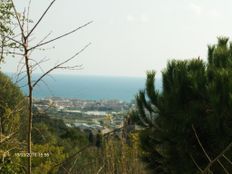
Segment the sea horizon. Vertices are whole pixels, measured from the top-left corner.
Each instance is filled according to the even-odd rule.
[[[146,78],[140,77],[117,76],[99,75],[93,75],[71,74],[53,74],[44,78],[43,82],[38,83],[34,90],[33,97],[40,99],[44,98],[57,97],[71,99],[94,100],[119,100],[129,102],[134,101],[135,97],[139,91],[145,88],[145,84]],[[27,95],[26,81],[24,80],[20,81],[18,85],[19,85],[25,95]],[[15,83],[15,78],[13,73],[6,73]],[[35,80],[42,75],[38,73],[33,75],[33,80]],[[156,84],[159,90],[160,86],[161,88],[160,80],[156,80]]]

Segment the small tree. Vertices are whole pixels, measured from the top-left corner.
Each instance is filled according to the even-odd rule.
[[[35,81],[32,80],[32,73],[37,67],[41,68],[41,64],[46,61],[44,59],[40,60],[36,60],[32,58],[31,54],[34,50],[51,43],[57,40],[67,36],[83,28],[91,23],[91,21],[70,31],[52,39],[46,41],[47,36],[36,44],[34,45],[30,45],[30,40],[32,35],[45,16],[56,0],[52,1],[38,20],[30,29],[29,24],[29,14],[30,6],[29,4],[27,14],[25,10],[20,16],[14,4],[13,0],[10,0],[11,6],[13,9],[13,14],[16,20],[20,33],[13,36],[9,35],[10,34],[3,35],[2,34],[3,38],[9,40],[15,44],[17,48],[17,52],[13,51],[9,51],[15,56],[21,56],[23,63],[21,67],[19,64],[19,74],[26,74],[22,77],[27,79],[28,95],[28,121],[27,142],[28,164],[28,173],[31,173],[31,148],[32,144],[31,141],[32,123],[33,115],[32,110],[33,100],[33,89],[38,83],[43,81],[43,78],[53,71],[57,69],[78,69],[81,67],[78,65],[70,66],[66,65],[75,58],[91,44],[88,44],[81,49],[72,56],[64,61],[57,64],[46,71],[44,71],[42,75]]]

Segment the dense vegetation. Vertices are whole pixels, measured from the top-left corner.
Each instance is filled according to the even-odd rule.
[[[40,113],[36,110],[34,110],[32,137],[32,153],[37,154],[37,156],[32,158],[32,170],[33,174],[50,173],[77,173],[87,174],[100,172],[105,174],[116,173],[128,173],[141,174],[145,172],[143,163],[139,160],[140,148],[138,147],[137,134],[128,134],[126,139],[121,132],[122,130],[103,136],[100,133],[96,135],[90,134],[90,131],[83,132],[76,128],[70,128],[66,126],[62,120],[51,118],[45,113]],[[27,173],[26,164],[27,156],[20,156],[26,153],[26,114],[26,110],[27,102],[19,87],[12,83],[9,77],[0,72],[0,145],[0,173],[6,174]],[[130,140],[130,143],[126,142]]]
[[[14,166],[16,164],[12,164],[10,163],[13,159],[13,161],[17,161],[16,157],[15,156],[11,156],[8,154],[13,153],[14,153],[20,150],[22,150],[23,142],[24,142],[23,135],[26,132],[21,131],[24,126],[25,128],[25,107],[24,107],[26,103],[23,95],[19,88],[20,87],[15,86],[8,77],[1,72],[0,73],[0,155],[1,159],[0,164],[0,171],[5,169],[7,170]]]
[[[208,46],[208,62],[204,62],[198,58],[190,60],[172,60],[168,62],[166,69],[163,70],[162,75],[163,88],[161,92],[157,91],[154,84],[155,76],[155,72],[147,72],[146,89],[139,92],[137,99],[137,112],[132,113],[133,119],[146,128],[140,133],[140,139],[142,148],[145,152],[143,158],[153,170],[154,173],[181,174],[208,173],[214,173],[218,174],[232,171],[231,161],[232,157],[230,148],[232,140],[232,51],[232,44],[228,42],[228,38],[220,37],[216,45]]]
[[[208,61],[206,62],[198,58],[190,60],[170,60],[162,73],[162,91],[157,91],[154,84],[155,78],[155,72],[151,71],[147,73],[146,89],[140,91],[136,98],[137,108],[130,114],[133,121],[143,127],[140,131],[135,131],[129,134],[126,127],[115,132],[103,135],[99,132],[96,136],[88,132],[83,132],[76,128],[67,127],[62,120],[51,118],[44,113],[33,110],[33,122],[31,141],[26,134],[31,132],[27,119],[32,117],[27,117],[28,111],[28,102],[18,86],[11,81],[7,76],[0,72],[0,174],[31,173],[26,167],[28,156],[21,156],[27,152],[27,145],[31,143],[33,154],[41,155],[32,157],[32,173],[38,174],[43,173],[80,173],[84,174],[97,173],[113,174],[118,173],[122,174],[126,173],[141,174],[146,172],[144,165],[138,158],[142,158],[154,174],[166,174],[231,173],[232,169],[232,115],[232,45],[227,38],[219,38],[217,44],[208,47]],[[15,28],[11,19],[13,17],[11,0],[0,0],[0,64],[4,61],[7,55],[12,54],[9,50],[17,49],[17,44],[9,37],[14,34],[12,28]],[[26,42],[29,37],[22,37]],[[21,44],[26,48],[26,44]],[[21,20],[30,20],[24,18]]]
[[[35,110],[34,113],[32,137],[32,153],[38,154],[37,156],[32,158],[32,174],[49,173],[69,173],[88,174],[100,172],[105,174],[116,173],[130,173],[139,174],[146,173],[143,163],[139,160],[140,152],[138,144],[138,138],[137,133],[128,134],[129,137],[125,138],[121,131],[113,132],[104,136],[100,134],[92,135],[89,131],[83,132],[76,128],[70,128],[66,126],[62,120],[51,118],[44,113],[40,113]],[[26,173],[26,163],[27,157],[18,155],[19,154],[26,154],[26,147],[25,140],[13,133],[6,141],[1,141],[10,134],[5,131],[3,135],[1,131],[0,156],[1,161],[0,166],[0,173],[12,174],[17,173]],[[4,93],[1,93],[1,97],[10,92],[15,95],[11,96],[8,95],[6,99],[1,98],[1,102],[6,102],[12,99],[17,103],[8,103],[13,109],[18,102],[17,97],[20,97],[24,102],[24,98],[18,87],[13,84],[10,79],[1,73],[0,79],[5,79],[13,86],[6,88],[1,88]],[[13,114],[10,120],[4,122],[5,124],[0,126],[1,127],[15,125],[13,130],[25,134],[25,124],[19,129],[19,124],[23,119],[23,117],[16,118],[21,115],[18,112]],[[6,115],[1,112],[1,120]],[[15,89],[17,92],[12,93]],[[130,139],[130,143],[126,142]]]

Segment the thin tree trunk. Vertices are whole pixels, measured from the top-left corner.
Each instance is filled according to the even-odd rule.
[[[27,42],[28,40],[25,36],[24,41],[24,55],[26,67],[27,76],[28,90],[29,93],[28,98],[28,130],[27,146],[28,160],[28,174],[31,174],[31,140],[32,122],[32,115],[33,117],[32,110],[32,95],[33,89],[31,79],[31,73],[29,60],[28,53],[28,46]]]

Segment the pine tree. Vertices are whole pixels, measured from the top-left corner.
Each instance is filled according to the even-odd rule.
[[[162,73],[162,81],[163,87],[161,92],[158,92],[154,84],[155,78],[155,71],[147,72],[146,90],[140,91],[137,97],[137,113],[132,117],[140,124],[146,128],[140,134],[141,145],[144,151],[144,160],[148,162],[149,166],[153,169],[154,173],[183,174],[190,174],[199,172],[197,166],[203,169],[209,162],[200,145],[197,139],[197,135],[208,155],[213,159],[232,141],[232,76],[232,44],[228,43],[229,38],[220,37],[216,45],[208,46],[208,62],[206,63],[198,58],[190,60],[175,60],[169,61],[166,68]],[[215,173],[224,173],[223,167],[217,162],[209,169]],[[229,164],[222,160],[225,167],[229,168]],[[227,154],[231,160],[232,155]]]

